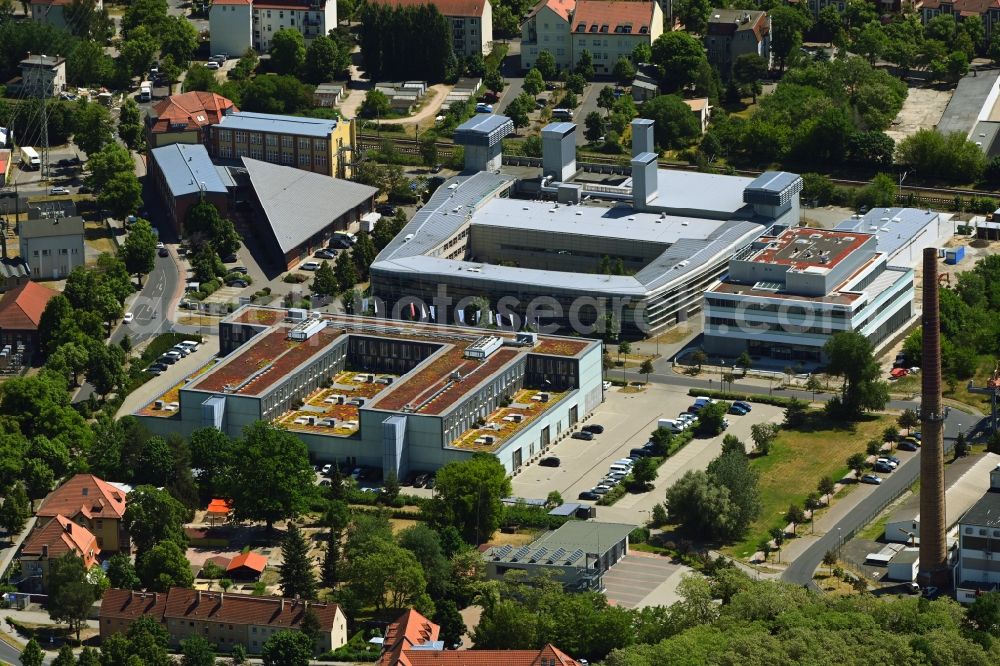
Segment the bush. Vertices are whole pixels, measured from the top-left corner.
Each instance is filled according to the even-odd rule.
[[[597,505],[602,506],[609,506],[615,503],[628,493],[624,484],[618,484],[596,502]]]
[[[749,402],[754,402],[782,407],[787,407],[793,398],[755,394],[741,394],[732,392],[714,391],[708,391],[704,389],[689,389],[688,396],[705,396],[716,399],[723,399],[733,401],[739,400]]]
[[[635,543],[644,543],[650,540],[650,530],[645,527],[636,527],[629,535],[630,542]]]
[[[140,357],[141,364],[145,365],[151,363],[164,353],[179,343],[188,340],[202,343],[204,338],[200,335],[192,334],[168,333],[160,334],[150,342],[143,351]]]
[[[533,506],[514,505],[505,507],[502,520],[500,526],[507,527],[516,525],[523,527],[551,529],[555,529],[573,518],[565,516],[555,516],[549,515],[546,509]]]
[[[308,278],[308,276],[298,273],[289,273],[282,278],[283,282],[291,284],[300,284],[305,282]]]

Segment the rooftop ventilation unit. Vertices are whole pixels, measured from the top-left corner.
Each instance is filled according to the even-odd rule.
[[[301,322],[292,328],[289,332],[287,338],[294,341],[304,341],[309,339],[326,327],[327,323],[324,319],[312,318]]]
[[[504,339],[499,336],[482,336],[465,349],[464,355],[466,358],[479,359],[486,359],[496,351],[502,347]]]

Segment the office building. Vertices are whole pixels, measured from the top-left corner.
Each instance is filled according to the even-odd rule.
[[[337,9],[335,0],[269,0],[256,2],[252,0],[213,0],[209,12],[209,29],[211,37],[211,53],[216,54],[225,54],[231,57],[241,57],[251,46],[259,53],[268,53],[274,34],[280,30],[289,28],[298,30],[303,36],[307,45],[318,36],[323,36],[337,27]]]
[[[1000,590],[1000,558],[996,557],[1000,549],[1000,464],[990,472],[990,484],[988,490],[959,520],[959,538],[958,561],[955,577],[956,597],[960,603],[972,603],[978,595],[988,592]]]

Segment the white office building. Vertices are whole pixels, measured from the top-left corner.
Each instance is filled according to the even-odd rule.
[[[253,0],[215,0],[212,4],[209,15],[212,54],[224,53],[237,58],[252,46],[258,53],[267,53],[271,47],[271,41],[275,33],[286,28],[296,29],[302,34],[307,43],[319,36],[325,35],[337,26],[337,15],[336,2],[332,0],[272,0],[257,2]]]

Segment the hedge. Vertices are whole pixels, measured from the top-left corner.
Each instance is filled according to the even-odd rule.
[[[741,394],[730,392],[717,391],[701,389],[689,389],[688,395],[693,397],[700,396],[704,396],[715,399],[721,399],[731,401],[740,400],[750,402],[754,402],[781,407],[787,407],[796,398],[755,394]]]

